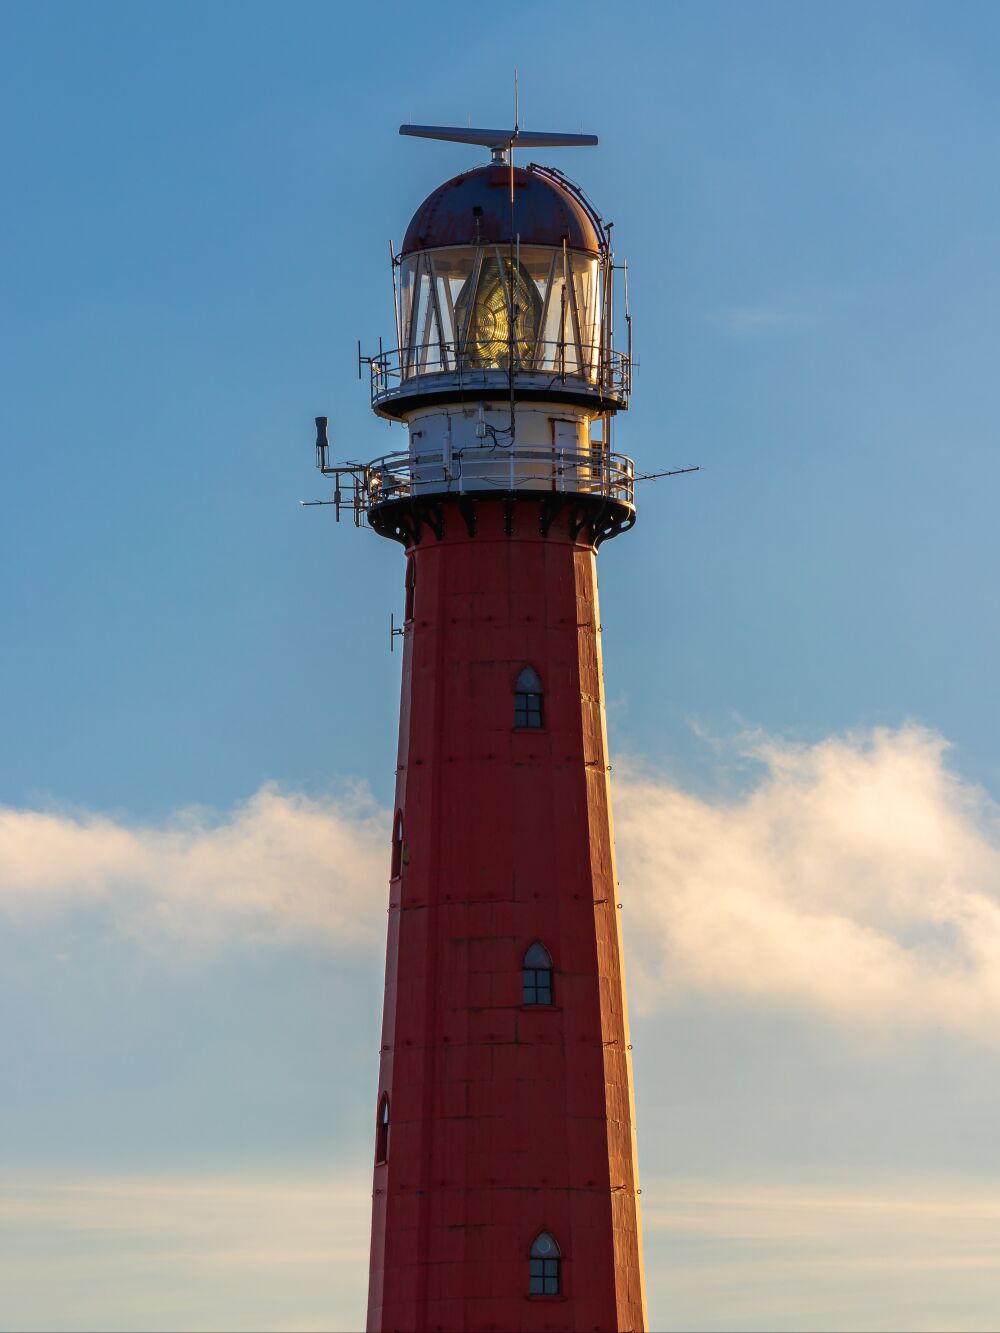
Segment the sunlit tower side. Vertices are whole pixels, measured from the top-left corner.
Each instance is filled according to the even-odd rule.
[[[478,144],[490,149],[492,161],[445,182],[418,207],[392,264],[397,346],[369,358],[374,411],[407,427],[408,449],[364,465],[330,465],[324,419],[318,419],[318,464],[335,479],[335,503],[406,549],[402,682],[380,1074],[374,1106],[375,1154],[368,1329],[373,1330],[640,1330],[646,1327],[631,1063],[611,812],[595,555],[600,545],[635,523],[633,463],[612,450],[612,420],[629,402],[631,325],[624,352],[613,345],[616,284],[628,299],[607,226],[577,186],[551,167],[513,165],[513,148],[596,144],[591,137],[403,126],[401,133]]]

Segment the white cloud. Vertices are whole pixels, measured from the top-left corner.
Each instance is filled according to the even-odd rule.
[[[764,773],[739,799],[703,799],[662,778],[631,774],[616,782],[615,807],[632,1001],[645,1011],[691,990],[820,1013],[852,1025],[938,1027],[991,1038],[1000,1035],[1000,813],[988,795],[948,771],[942,738],[913,726],[795,746],[759,738],[750,746]],[[321,801],[267,787],[221,822],[186,812],[159,829],[100,816],[0,809],[0,911],[17,920],[87,904],[104,904],[121,930],[205,944],[270,941],[378,951],[383,948],[389,815],[362,792]]]
[[[316,941],[346,947],[382,944],[384,915],[383,889],[388,868],[388,818],[360,788],[341,799],[312,799],[266,786],[225,820],[212,820],[196,811],[181,812],[164,828],[129,824],[96,814],[0,810],[0,909],[14,919],[31,918],[81,904],[108,904],[122,930],[183,936],[189,942],[210,945],[227,940]]]
[[[765,769],[763,778],[745,797],[721,803],[700,799],[665,781],[631,776],[616,787],[616,817],[623,887],[629,894],[631,990],[642,1007],[687,989],[770,1001],[869,1026],[930,1026],[1000,1037],[1000,817],[990,797],[951,774],[944,764],[942,738],[913,726],[795,747],[759,738],[751,748]]]

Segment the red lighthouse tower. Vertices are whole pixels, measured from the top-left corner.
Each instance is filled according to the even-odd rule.
[[[402,685],[381,1058],[377,1097],[368,1329],[401,1331],[640,1330],[646,1329],[631,1065],[611,814],[596,570],[597,548],[634,524],[632,461],[611,451],[611,419],[627,405],[631,361],[613,347],[615,269],[608,230],[580,190],[554,169],[510,162],[512,147],[597,142],[584,136],[404,127],[400,132],[477,143],[492,150],[492,161],[445,182],[418,207],[393,266],[398,348],[371,358],[373,410],[407,427],[408,449],[357,469],[327,467],[325,430],[318,443],[324,471],[353,477],[355,518],[402,545],[406,559]]]

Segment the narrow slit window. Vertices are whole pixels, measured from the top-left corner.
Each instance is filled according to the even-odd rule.
[[[401,811],[397,811],[393,829],[391,863],[391,878],[395,879],[400,875],[403,862],[403,817]]]
[[[553,967],[551,955],[539,942],[534,942],[526,952],[523,961],[522,997],[524,1005],[551,1005],[553,1001]]]
[[[531,1248],[529,1262],[529,1295],[537,1295],[552,1296],[561,1294],[561,1252],[555,1239],[548,1232],[542,1232],[536,1238]]]
[[[519,674],[515,687],[515,729],[539,729],[543,727],[543,688],[541,678],[533,667],[527,666]]]
[[[390,1123],[390,1114],[388,1093],[384,1093],[380,1100],[378,1111],[376,1139],[376,1163],[385,1163],[388,1158]]]
[[[414,619],[414,608],[416,573],[415,561],[412,555],[407,560],[405,583],[405,596],[404,621],[409,622]]]

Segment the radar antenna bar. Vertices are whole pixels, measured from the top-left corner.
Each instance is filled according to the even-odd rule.
[[[506,150],[513,146],[524,148],[547,147],[573,147],[596,146],[599,141],[596,135],[530,131],[522,130],[516,126],[512,129],[490,129],[404,124],[399,127],[399,135],[477,145],[496,151]]]

